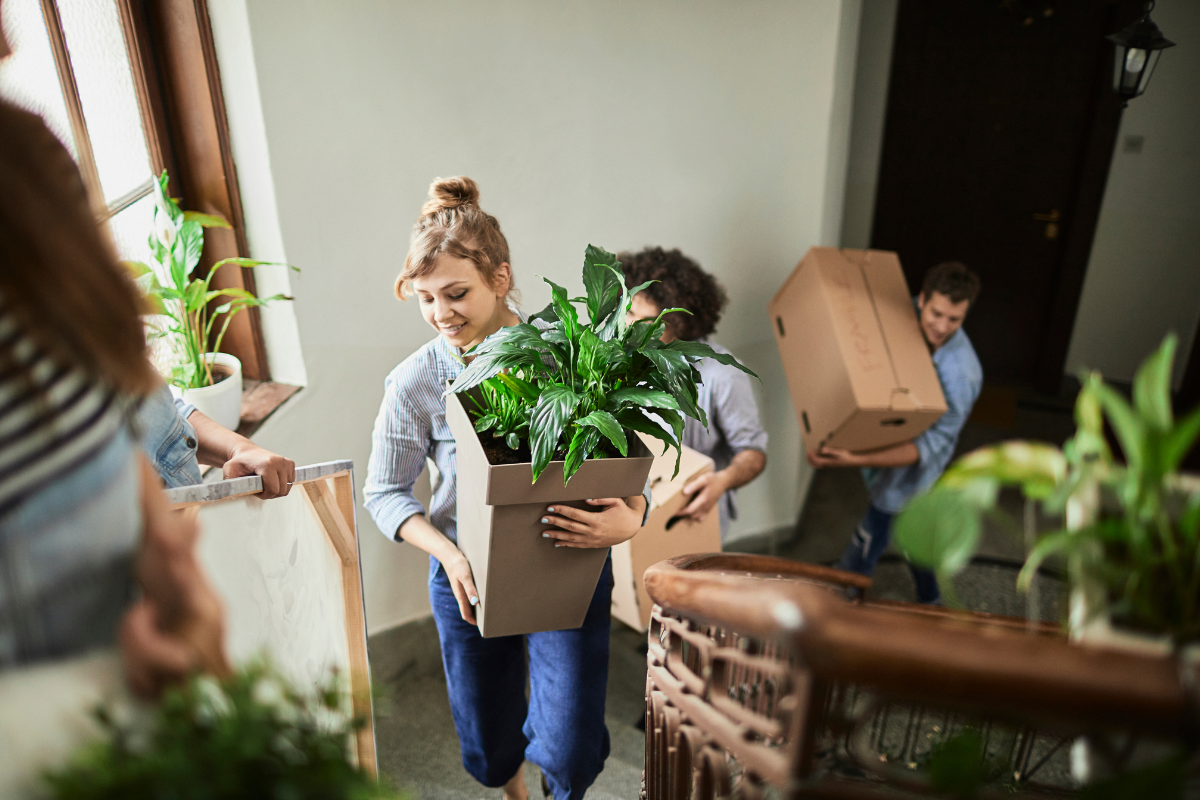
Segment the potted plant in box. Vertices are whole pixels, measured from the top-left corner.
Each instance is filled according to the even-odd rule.
[[[640,495],[653,458],[632,430],[656,438],[679,452],[685,414],[708,424],[697,402],[699,375],[693,364],[702,358],[713,358],[754,375],[734,358],[695,341],[661,342],[665,315],[682,309],[666,309],[655,319],[626,323],[632,296],[645,286],[627,290],[620,264],[613,254],[589,244],[583,266],[584,297],[571,298],[566,289],[550,281],[552,302],[527,322],[501,329],[468,353],[474,359],[447,390],[447,420],[455,436],[458,460],[458,544],[469,560],[481,596],[480,629],[485,637],[579,626],[582,621],[607,554],[604,550],[559,549],[537,535],[546,502],[580,506],[585,498]],[[530,574],[539,575],[536,587],[529,586]],[[582,305],[587,317],[582,320],[576,305]]]
[[[1093,372],[1086,376],[1075,404],[1077,434],[1061,449],[1043,443],[1010,442],[977,450],[956,461],[929,493],[915,498],[896,521],[896,542],[912,561],[930,567],[947,579],[965,567],[978,544],[984,516],[1002,517],[996,504],[1001,486],[1018,486],[1026,498],[1061,523],[1058,528],[1037,538],[1017,582],[1026,591],[1039,565],[1052,554],[1065,557],[1071,594],[1069,626],[1074,639],[1164,653],[1182,645],[1200,641],[1200,487],[1178,475],[1179,464],[1200,436],[1200,407],[1177,422],[1171,410],[1170,381],[1177,339],[1171,334],[1136,372],[1131,403]],[[1104,434],[1105,419],[1111,425],[1124,457],[1124,464],[1114,458]]]
[[[166,338],[174,358],[166,379],[185,399],[224,427],[236,429],[239,421],[241,394],[241,364],[235,356],[218,352],[232,317],[246,308],[292,298],[279,294],[263,299],[241,288],[210,289],[211,281],[219,270],[227,266],[251,267],[276,263],[243,258],[227,258],[215,263],[204,278],[192,278],[191,274],[199,262],[204,242],[203,229],[211,227],[230,228],[229,223],[220,216],[181,210],[177,202],[166,194],[168,176],[165,171],[155,182],[156,202],[149,246],[156,263],[152,265],[134,261],[125,262],[150,303],[150,312],[166,319],[166,329],[150,333],[153,338]],[[214,327],[223,314],[223,320],[213,338]],[[224,300],[213,309],[209,304]]]

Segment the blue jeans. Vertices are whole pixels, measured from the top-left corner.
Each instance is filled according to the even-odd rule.
[[[465,769],[484,786],[501,787],[514,776],[525,759],[540,767],[556,800],[581,800],[600,772],[610,751],[610,739],[604,720],[608,669],[611,595],[613,584],[611,558],[606,561],[582,628],[484,639],[476,626],[463,621],[446,573],[432,557],[429,586],[432,609],[439,634],[450,702]],[[530,693],[526,702],[526,662]]]
[[[890,542],[893,514],[879,510],[871,505],[862,519],[837,564],[839,569],[871,576],[878,561]],[[910,562],[909,567],[916,585],[918,603],[941,604],[940,592],[934,572],[914,566]]]

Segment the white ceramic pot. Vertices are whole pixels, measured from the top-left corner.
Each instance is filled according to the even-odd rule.
[[[223,353],[209,353],[205,356],[215,365],[220,365],[232,370],[232,375],[211,386],[201,388],[179,389],[172,387],[172,391],[179,394],[185,401],[195,405],[198,410],[221,425],[231,430],[236,430],[239,425],[242,393],[242,371],[240,361],[234,356]]]

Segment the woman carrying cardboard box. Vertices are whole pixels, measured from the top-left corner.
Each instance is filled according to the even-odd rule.
[[[708,428],[690,417],[685,418],[683,444],[712,458],[716,467],[684,486],[683,493],[693,497],[679,514],[701,522],[714,508],[718,509],[722,542],[726,539],[731,518],[736,519],[735,490],[756,478],[765,469],[768,436],[761,424],[749,375],[735,368],[706,358],[697,365],[702,377],[698,401],[709,422]],[[649,247],[637,253],[619,253],[627,287],[633,288],[647,281],[657,281],[633,297],[630,319],[655,319],[664,308],[682,308],[691,313],[673,312],[664,317],[668,324],[662,338],[665,343],[677,339],[703,342],[724,354],[729,352],[708,338],[715,329],[728,298],[716,279],[678,249],[666,251],[659,247]]]
[[[449,697],[465,769],[483,785],[504,788],[505,798],[527,798],[521,764],[527,759],[541,768],[544,787],[559,800],[580,799],[604,766],[610,740],[604,723],[610,623],[611,563],[605,565],[582,628],[484,639],[475,624],[478,596],[469,563],[457,545],[457,466],[455,440],[446,421],[445,386],[464,369],[464,353],[499,329],[522,321],[508,299],[514,284],[507,242],[496,219],[478,207],[479,187],[469,178],[436,179],[414,229],[404,268],[395,284],[398,298],[416,294],[423,317],[439,334],[394,369],[385,382],[385,394],[375,426],[364,503],[380,529],[393,538],[410,542],[430,554],[429,593],[441,644]],[[560,506],[549,508],[543,521],[554,528],[546,533],[566,546],[604,548],[632,538],[644,521],[646,499],[636,497],[588,500],[598,510],[591,512]],[[438,474],[428,515],[412,491],[427,458],[434,460]],[[524,697],[527,651],[530,699]]]

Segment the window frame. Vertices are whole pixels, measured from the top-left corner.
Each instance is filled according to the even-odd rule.
[[[137,97],[152,175],[170,172],[170,193],[181,198],[183,207],[224,217],[233,229],[207,229],[199,270],[205,274],[219,259],[250,256],[216,55],[206,0],[115,0]],[[105,203],[56,0],[40,0],[76,147],[79,166],[94,212],[101,223],[153,192],[153,179],[110,204]],[[258,308],[249,308],[232,319],[221,348],[242,362],[243,375],[250,380],[269,382],[270,376]],[[256,293],[253,270],[226,268],[213,278],[212,288],[240,288]]]

